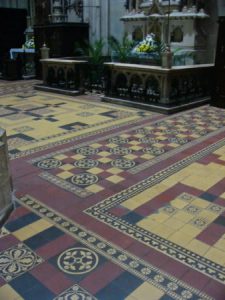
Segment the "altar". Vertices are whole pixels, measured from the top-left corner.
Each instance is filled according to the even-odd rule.
[[[31,54],[33,57],[35,53],[35,49],[18,48],[11,48],[10,51],[10,59],[16,59],[19,53],[20,55],[20,53],[27,54]]]
[[[20,59],[22,63],[22,74],[23,78],[27,78],[34,77],[35,75],[35,49],[33,48],[11,48],[9,52],[10,52],[10,59],[13,60],[17,60],[19,55],[20,55]]]

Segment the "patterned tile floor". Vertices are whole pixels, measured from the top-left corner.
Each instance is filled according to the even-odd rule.
[[[225,300],[225,110],[206,106],[169,116],[102,103],[96,97],[84,96],[75,98],[33,91],[32,83],[23,82],[30,93],[17,92],[4,82],[0,82],[1,93],[0,100],[0,126],[7,128],[11,169],[16,197],[16,208],[0,233],[0,300],[97,299],[101,300],[212,299]]]

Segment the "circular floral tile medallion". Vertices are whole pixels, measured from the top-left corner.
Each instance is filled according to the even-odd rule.
[[[57,263],[59,268],[64,272],[70,274],[78,274],[76,275],[84,274],[90,272],[95,269],[99,261],[99,259],[96,253],[91,250],[87,248],[84,248],[78,247],[76,248],[72,248],[68,249],[61,254],[58,258],[58,259]]]

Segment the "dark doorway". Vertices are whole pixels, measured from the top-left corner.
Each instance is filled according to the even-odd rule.
[[[0,9],[0,64],[0,72],[2,71],[4,59],[5,60],[10,57],[9,56],[9,50],[12,48],[21,48],[25,41],[25,37],[24,32],[26,28],[26,22],[27,10],[23,9],[1,8]]]
[[[220,17],[219,20],[219,26],[217,43],[216,54],[214,71],[213,82],[211,105],[222,108],[225,108],[225,17]]]

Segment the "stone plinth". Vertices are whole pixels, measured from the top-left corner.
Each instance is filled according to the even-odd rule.
[[[158,111],[164,113],[172,113],[207,103],[209,102],[211,89],[211,76],[213,68],[213,64],[208,64],[184,66],[176,66],[171,68],[167,67],[145,65],[118,63],[105,63],[105,96],[101,99],[104,101],[122,104],[140,108]]]
[[[0,225],[3,223],[9,213],[13,208],[12,195],[12,191],[10,181],[10,177],[8,159],[8,150],[7,145],[6,134],[5,130],[4,130],[0,128]]]
[[[87,65],[87,61],[80,60],[53,58],[46,59],[41,59],[40,62],[42,63],[43,85],[36,85],[35,88],[39,90],[50,92],[55,92],[69,95],[73,96],[78,95],[84,93],[84,89],[83,85],[85,77],[85,65]]]

